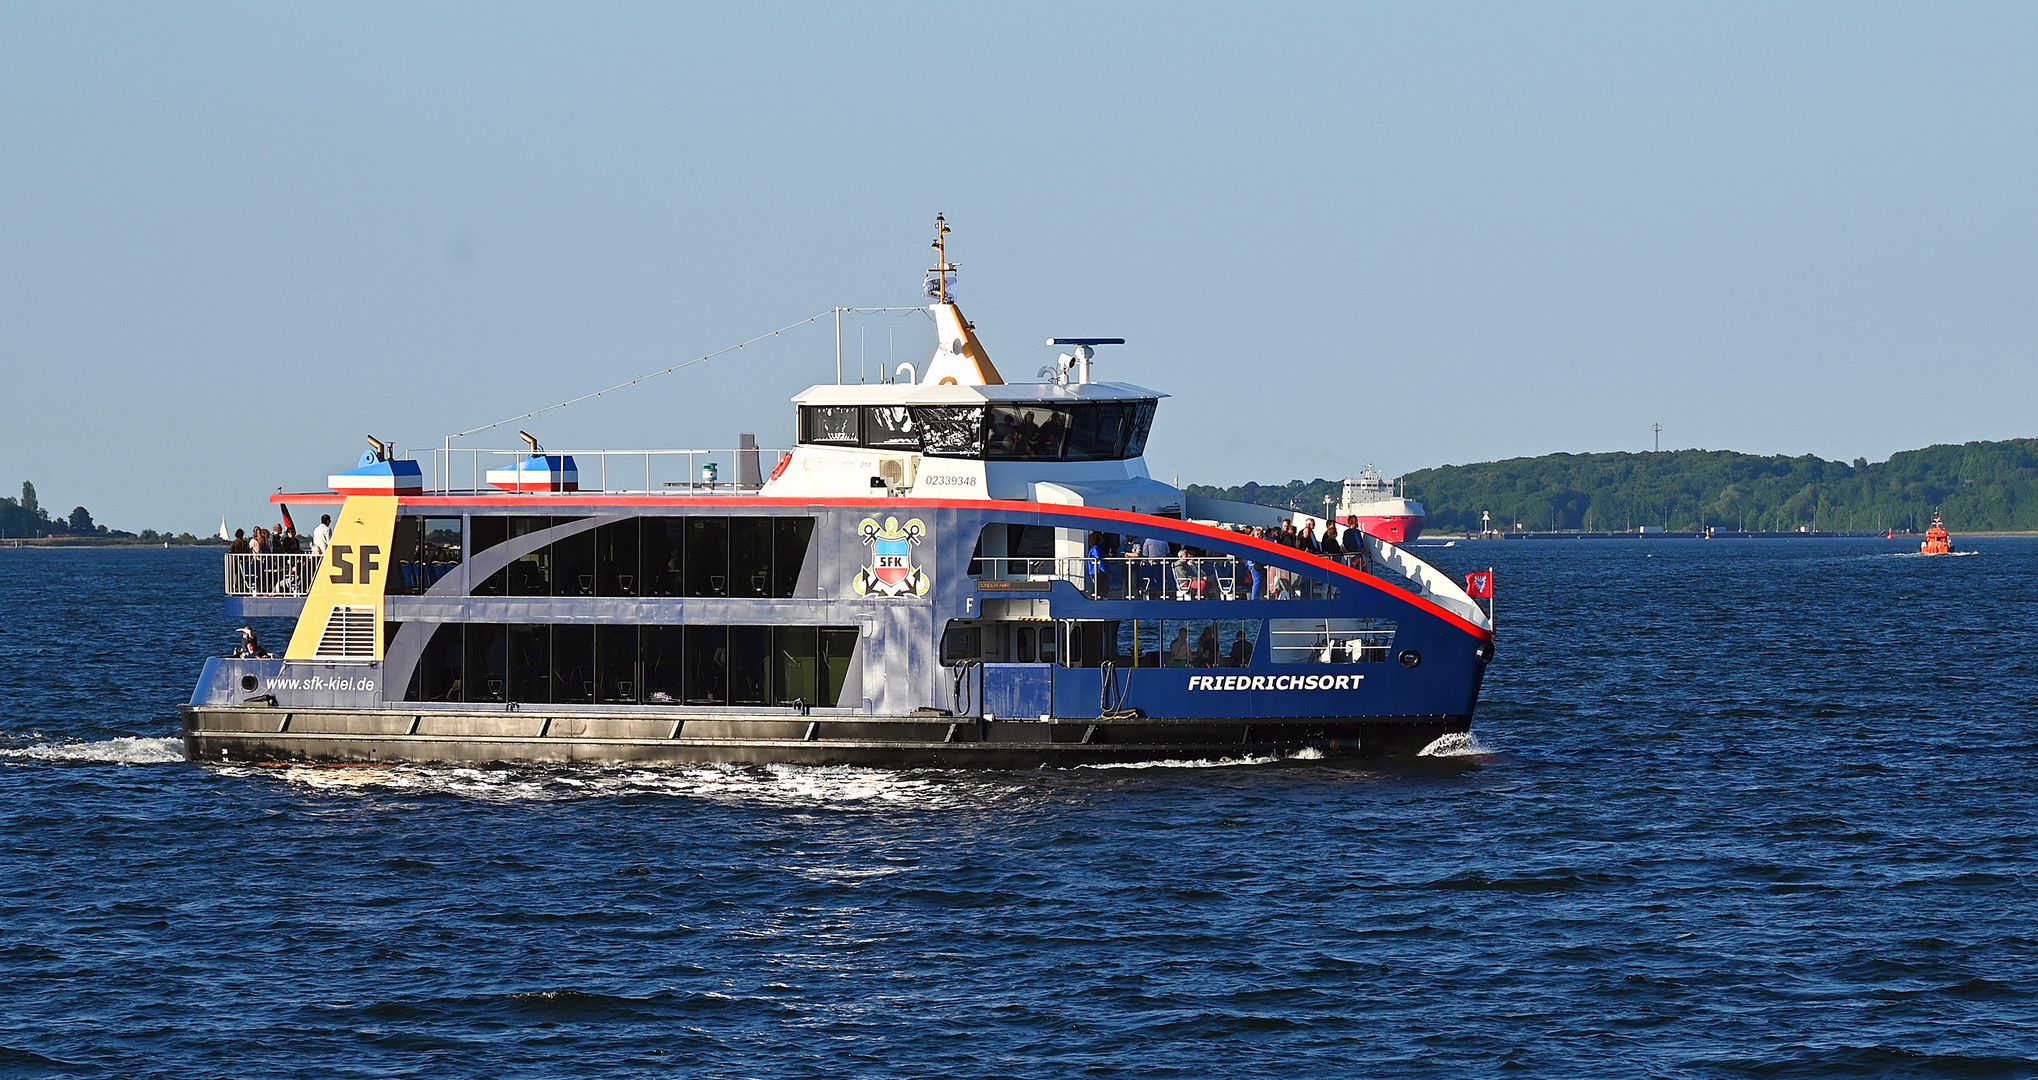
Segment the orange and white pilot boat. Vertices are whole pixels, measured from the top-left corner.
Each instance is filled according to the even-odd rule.
[[[1936,510],[1920,548],[1920,554],[1929,555],[1953,554],[1954,550],[1948,530],[1944,526],[1941,516]]]

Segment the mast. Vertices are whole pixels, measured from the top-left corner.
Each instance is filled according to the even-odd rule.
[[[938,303],[948,303],[949,299],[946,295],[946,275],[958,268],[948,263],[945,250],[945,237],[951,231],[943,214],[937,212],[936,223],[937,235],[931,246],[937,250],[937,267],[929,271],[935,275],[936,290],[935,295]]]

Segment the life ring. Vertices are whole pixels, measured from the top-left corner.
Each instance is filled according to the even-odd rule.
[[[775,481],[781,477],[788,467],[792,457],[791,452],[784,453],[771,474],[770,480]]]

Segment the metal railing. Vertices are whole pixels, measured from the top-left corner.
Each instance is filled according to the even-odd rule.
[[[307,594],[323,556],[311,554],[242,554],[230,553],[224,556],[224,586],[226,595],[255,597],[276,596],[302,596]]]
[[[732,449],[655,449],[625,450],[545,449],[542,455],[574,457],[579,490],[624,494],[747,495],[762,489],[787,448],[741,447]],[[431,491],[494,491],[486,481],[488,470],[508,467],[531,456],[529,451],[470,448],[432,449]],[[747,459],[756,466],[756,482],[746,482],[741,470]],[[712,481],[704,475],[705,467],[714,465]],[[465,481],[466,489],[453,486]]]
[[[971,559],[970,576],[990,582],[1034,582],[1069,581],[1092,598],[1169,600],[1334,599],[1337,594],[1336,586],[1281,567],[1252,563],[1233,557],[1175,557],[1168,558],[980,557]],[[1352,555],[1332,560],[1369,572],[1371,567],[1362,556]]]

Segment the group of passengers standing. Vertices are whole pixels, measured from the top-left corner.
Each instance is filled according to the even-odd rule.
[[[1128,537],[1118,560],[1109,558],[1107,534],[1091,533],[1087,550],[1093,595],[1151,599],[1299,599],[1323,596],[1325,585],[1284,568],[1230,555],[1218,555],[1187,545],[1173,545],[1158,537]],[[1327,521],[1320,537],[1313,519],[1304,521],[1299,530],[1292,518],[1275,527],[1227,526],[1231,531],[1371,571],[1357,515],[1351,515],[1342,531],[1334,518]]]
[[[292,525],[277,524],[273,530],[257,526],[252,537],[248,536],[245,530],[236,529],[228,550],[229,554],[308,554],[322,555],[330,540],[332,529],[330,515],[322,515],[320,524],[314,530],[307,547]]]

